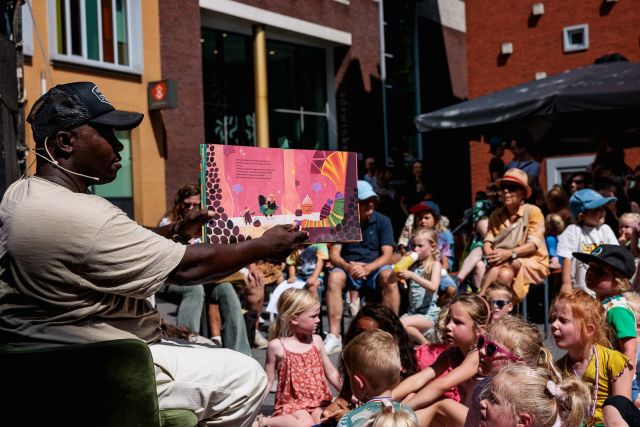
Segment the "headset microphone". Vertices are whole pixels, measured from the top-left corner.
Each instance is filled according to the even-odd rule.
[[[34,154],[40,157],[46,161],[51,163],[53,166],[61,169],[67,172],[72,174],[90,179],[99,182],[99,177],[90,176],[69,170],[60,165],[58,161],[55,160],[48,149],[47,141],[48,143],[48,137],[46,137],[44,143],[44,148],[48,156],[48,158],[40,154],[33,150]]]

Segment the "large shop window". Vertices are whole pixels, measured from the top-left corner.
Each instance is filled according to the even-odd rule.
[[[107,184],[92,186],[92,193],[103,197],[110,201],[121,209],[132,219],[134,214],[133,203],[132,163],[131,150],[131,131],[115,131],[116,136],[125,148],[120,152],[122,168],[118,172],[116,179],[112,182]]]
[[[325,49],[305,46],[277,41],[267,40],[267,61],[270,143],[272,147],[289,148],[328,149],[328,118]],[[201,41],[202,46],[206,141],[210,143],[240,145],[255,145],[255,100],[252,41],[250,36],[203,28]]]
[[[56,60],[126,72],[142,74],[141,20],[140,0],[49,0],[50,39],[52,59]]]

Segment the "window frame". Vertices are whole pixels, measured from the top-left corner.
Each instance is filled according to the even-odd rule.
[[[33,56],[34,51],[33,36],[33,22],[31,14],[31,1],[27,0],[22,4],[21,15],[22,28],[22,32],[23,54],[27,56]]]
[[[563,29],[563,49],[565,53],[572,52],[583,51],[589,49],[589,27],[587,23],[565,27]],[[583,31],[584,42],[581,44],[575,44],[571,42],[571,34],[579,30]]]
[[[595,154],[589,154],[585,155],[569,156],[546,158],[546,180],[547,192],[556,184],[563,185],[562,178],[562,173],[582,172],[588,169],[595,159]]]
[[[48,13],[49,41],[50,58],[55,61],[86,66],[120,72],[143,74],[142,35],[142,13],[140,0],[123,0],[127,6],[127,32],[129,40],[129,65],[118,64],[118,54],[117,37],[114,37],[113,49],[114,55],[114,63],[107,62],[88,58],[86,28],[86,4],[84,0],[79,1],[81,28],[82,55],[76,55],[72,53],[62,54],[58,53],[58,37],[56,0],[47,0]],[[70,29],[70,19],[69,8],[70,0],[59,0],[65,3],[65,13],[66,28]],[[99,48],[99,56],[103,55],[102,32],[102,21],[98,18]],[[111,0],[113,12],[113,21],[114,35],[117,30],[115,7],[116,0]],[[71,31],[66,32],[66,44],[70,51],[71,41]],[[98,3],[98,13],[100,18],[100,8]]]

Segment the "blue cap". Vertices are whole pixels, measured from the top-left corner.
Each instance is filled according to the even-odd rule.
[[[366,181],[362,180],[358,180],[357,184],[358,196],[358,200],[362,201],[371,198],[376,197],[377,199],[377,194],[375,193],[371,184]]]
[[[599,193],[591,189],[582,189],[572,195],[569,201],[569,206],[571,211],[575,218],[577,218],[579,214],[587,210],[598,208],[612,202],[618,201],[616,197],[604,197]]]

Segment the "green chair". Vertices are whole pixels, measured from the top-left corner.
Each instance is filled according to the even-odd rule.
[[[154,369],[150,350],[146,344],[136,339],[117,340],[46,348],[26,348],[6,344],[0,345],[0,386],[3,390],[2,406],[3,420],[13,419],[14,425],[26,426],[37,425],[139,427],[193,427],[197,425],[197,417],[192,411],[181,409],[159,410]]]

